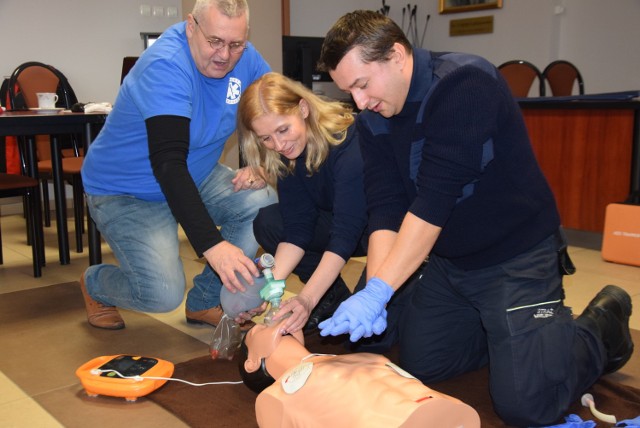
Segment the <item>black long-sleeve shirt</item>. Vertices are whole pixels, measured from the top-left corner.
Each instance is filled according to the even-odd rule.
[[[327,251],[333,252],[347,260],[351,257],[361,239],[367,225],[366,205],[363,184],[362,158],[355,125],[349,128],[346,139],[341,144],[332,147],[327,158],[318,171],[309,176],[304,160],[305,151],[297,161],[294,172],[278,180],[279,205],[284,225],[284,241],[305,249],[312,240],[319,211],[328,211],[333,213],[333,218]]]

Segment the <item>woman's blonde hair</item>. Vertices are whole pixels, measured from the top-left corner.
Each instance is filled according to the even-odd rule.
[[[264,75],[249,86],[242,94],[238,109],[238,134],[241,153],[246,165],[255,169],[263,165],[268,178],[281,177],[292,171],[295,166],[295,160],[288,160],[286,166],[280,154],[274,150],[266,149],[252,129],[252,121],[265,114],[288,115],[300,114],[300,102],[303,98],[309,106],[309,113],[305,120],[307,131],[307,139],[305,165],[310,175],[316,172],[327,158],[331,146],[340,144],[346,137],[347,129],[354,121],[351,107],[343,103],[322,98],[317,95],[300,83],[290,79],[279,73],[272,72]]]

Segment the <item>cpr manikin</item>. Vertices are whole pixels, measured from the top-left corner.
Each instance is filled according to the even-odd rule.
[[[396,366],[383,356],[369,353],[358,353],[342,355],[322,355],[310,353],[304,346],[304,339],[300,331],[294,336],[281,334],[280,322],[270,326],[259,324],[252,328],[247,334],[241,348],[240,369],[246,385],[258,393],[255,407],[258,425],[262,428],[279,427],[354,427],[371,428],[376,427],[465,428],[480,427],[479,416],[475,410],[461,401],[431,389]]]

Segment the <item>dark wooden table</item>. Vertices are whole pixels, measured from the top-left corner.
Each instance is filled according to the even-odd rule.
[[[30,111],[11,111],[0,114],[0,136],[24,136],[26,141],[25,154],[25,162],[28,174],[35,178],[39,178],[37,163],[35,135],[51,135],[51,154],[58,240],[60,259],[61,264],[70,264],[70,256],[67,236],[68,232],[67,227],[66,197],[62,171],[60,147],[57,135],[75,133],[83,135],[85,151],[94,137],[94,127],[104,124],[107,115],[103,113],[73,113],[69,111],[63,111],[53,114]],[[89,250],[90,264],[100,263],[100,236],[89,214],[87,212]]]
[[[624,100],[588,99],[576,97],[576,99],[520,99],[520,104],[536,157],[554,193],[564,227],[603,233],[606,206],[610,203],[624,201],[631,195],[637,195],[640,190],[640,101],[636,99]]]

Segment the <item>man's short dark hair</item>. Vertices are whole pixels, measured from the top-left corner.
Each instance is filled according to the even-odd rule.
[[[350,50],[356,47],[361,47],[361,58],[365,63],[376,62],[384,62],[389,60],[394,43],[400,43],[406,48],[408,53],[412,53],[411,44],[402,30],[395,22],[386,16],[377,12],[365,10],[358,10],[344,15],[334,24],[325,37],[317,67],[322,71],[330,71],[335,70],[342,59]]]

